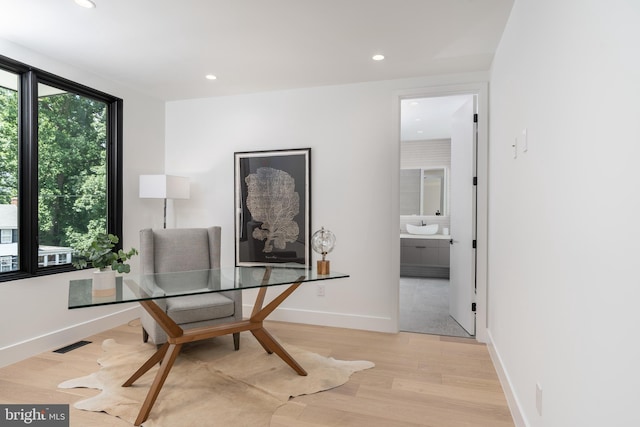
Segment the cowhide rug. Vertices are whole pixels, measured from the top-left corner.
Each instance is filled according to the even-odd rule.
[[[234,351],[230,339],[221,338],[185,345],[173,367],[144,426],[153,427],[221,426],[225,427],[244,426],[256,427],[269,425],[272,414],[292,397],[318,392],[339,386],[347,382],[352,373],[373,367],[374,363],[366,361],[341,361],[281,343],[307,372],[308,376],[299,376],[275,354],[269,355],[252,336],[242,334],[240,350]],[[104,356],[99,359],[100,370],[87,376],[60,383],[59,388],[83,387],[103,390],[98,395],[75,403],[76,408],[89,411],[102,411],[125,420],[133,424],[156,373],[158,367],[153,368],[129,387],[120,387],[155,350],[155,346],[150,344],[120,345],[110,338],[103,342]]]

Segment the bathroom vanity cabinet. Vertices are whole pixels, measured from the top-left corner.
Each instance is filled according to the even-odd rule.
[[[435,235],[430,238],[425,238],[421,236],[417,238],[412,235],[401,235],[401,266],[400,270],[401,276],[410,277],[445,278],[449,278],[449,236]]]

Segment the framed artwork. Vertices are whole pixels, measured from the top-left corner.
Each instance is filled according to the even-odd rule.
[[[299,149],[234,153],[235,161],[235,252],[236,266],[255,266],[274,265],[286,263],[298,264],[302,267],[309,267],[311,263],[311,241],[310,204],[311,200],[310,177],[310,162],[311,148]]]

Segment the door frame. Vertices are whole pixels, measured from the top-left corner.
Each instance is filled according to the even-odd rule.
[[[400,104],[403,99],[412,98],[424,98],[454,95],[476,95],[478,116],[477,133],[476,173],[477,177],[476,200],[476,241],[476,340],[485,344],[488,340],[488,276],[488,215],[489,143],[488,128],[489,122],[488,81],[433,86],[396,91],[393,95],[393,111],[395,156],[391,156],[394,162],[392,180],[392,221],[390,225],[391,241],[398,242],[392,248],[392,255],[395,262],[392,268],[395,276],[399,279],[392,283],[391,316],[397,332],[399,328],[399,283],[400,277],[399,200],[400,150]]]

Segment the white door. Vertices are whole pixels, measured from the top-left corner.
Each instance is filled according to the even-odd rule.
[[[475,233],[475,187],[472,182],[475,172],[475,147],[474,104],[472,97],[453,115],[452,126],[451,149],[450,216],[450,232],[451,236],[450,255],[450,282],[449,311],[451,316],[471,335],[475,335],[475,314],[472,310],[472,304],[475,300],[475,250],[473,244]]]

